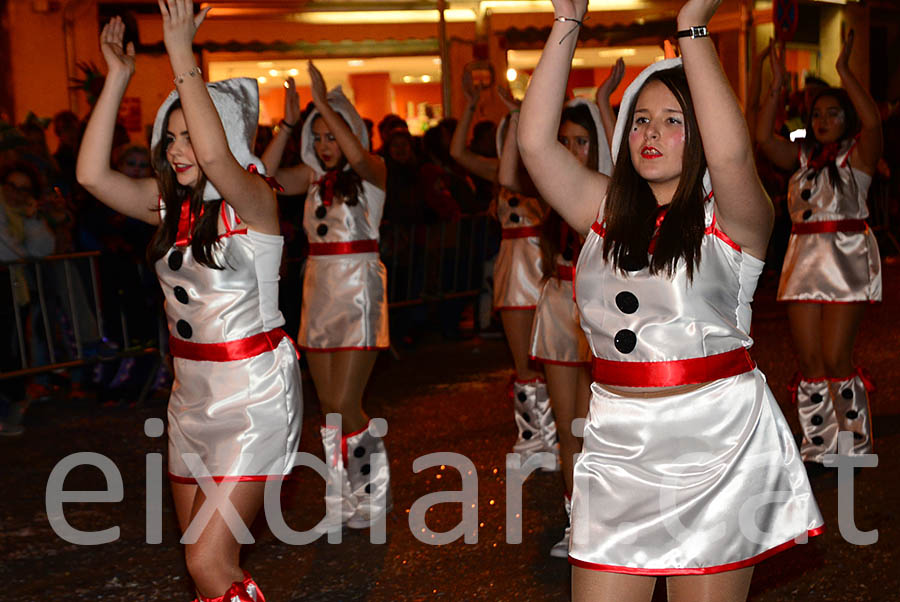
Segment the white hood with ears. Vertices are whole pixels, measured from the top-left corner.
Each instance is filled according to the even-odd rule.
[[[330,107],[336,112],[343,117],[353,133],[360,141],[364,149],[369,149],[369,139],[366,125],[353,105],[343,93],[341,87],[337,86],[327,94],[327,100]],[[304,163],[313,169],[315,173],[320,175],[324,173],[315,151],[312,130],[312,124],[320,113],[317,109],[309,114],[302,127],[302,143],[301,158]],[[344,169],[351,169],[348,164]]]

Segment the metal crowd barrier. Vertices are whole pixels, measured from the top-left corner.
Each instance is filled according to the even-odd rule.
[[[136,345],[131,341],[129,320],[122,303],[116,317],[104,313],[99,274],[100,252],[82,252],[43,257],[0,264],[0,277],[8,281],[8,287],[0,284],[0,301],[3,305],[3,353],[0,357],[0,381],[134,357],[152,355],[162,360],[164,325],[159,324],[159,315],[151,318],[157,322],[155,338]],[[142,388],[139,403],[144,400],[152,383],[152,375]],[[154,292],[141,290],[140,294],[150,295]],[[115,328],[110,328],[110,320],[116,320]]]
[[[151,316],[157,325],[155,338],[135,345],[131,339],[132,326],[122,303],[117,312],[104,311],[99,262],[103,261],[100,251],[56,255],[0,264],[0,301],[5,309],[0,314],[5,348],[0,356],[0,381],[152,354],[160,362],[164,359],[168,334],[161,315]],[[485,213],[461,216],[458,220],[424,224],[382,223],[380,256],[387,268],[389,307],[395,309],[462,298],[478,299],[484,289],[485,261],[492,253],[499,237],[496,221]],[[142,403],[149,391],[158,363],[143,387],[138,401]],[[140,295],[154,295],[155,291],[142,288]]]
[[[491,233],[497,222],[486,213],[461,216],[458,220],[424,224],[411,224],[383,222],[380,231],[380,256],[387,269],[389,308],[394,309],[452,299],[473,297],[477,299],[483,290],[482,279],[485,260],[490,256]]]
[[[876,175],[870,190],[869,201],[870,215],[868,221],[870,226],[877,237],[887,239],[893,249],[893,254],[900,254],[900,245],[895,235],[891,220],[891,212],[897,207],[897,199],[892,197],[892,191],[891,182],[886,178]]]

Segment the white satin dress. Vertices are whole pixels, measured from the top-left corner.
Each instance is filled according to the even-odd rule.
[[[284,319],[278,308],[278,278],[283,237],[251,231],[241,224],[232,208],[222,202],[222,218],[227,226],[214,253],[221,270],[198,264],[192,255],[187,228],[179,231],[179,240],[166,256],[155,263],[163,293],[176,374],[168,406],[169,456],[169,476],[173,482],[194,483],[199,476],[210,476],[217,480],[255,481],[281,477],[292,471],[292,454],[298,447],[302,417],[302,385],[297,353],[289,336],[281,329]],[[192,463],[194,457],[202,462],[202,469]]]
[[[493,307],[494,311],[511,310],[535,310],[540,293],[542,284],[541,251],[540,246],[540,226],[544,217],[544,210],[538,199],[519,194],[501,187],[497,202],[498,216],[502,229],[502,239],[499,251],[494,264],[493,285]]]
[[[795,539],[821,533],[823,523],[792,434],[763,376],[749,356],[750,303],[763,262],[744,253],[716,227],[712,200],[706,203],[706,230],[701,247],[702,260],[689,281],[682,261],[671,278],[649,274],[646,258],[627,262],[627,274],[611,269],[602,257],[603,225],[595,222],[581,252],[576,270],[576,293],[582,321],[594,357],[592,395],[582,454],[575,465],[570,563],[583,568],[638,575],[710,574],[749,566],[795,543]],[[706,383],[691,391],[648,398],[611,392],[598,383],[619,387],[665,387],[695,383]]]
[[[363,180],[358,204],[352,206],[335,198],[328,207],[322,203],[318,184],[314,182],[307,195],[303,223],[310,245],[310,253],[304,269],[301,320],[298,342],[301,349],[313,352],[328,352],[348,350],[380,350],[389,348],[387,274],[378,252],[379,230],[386,192]]]
[[[864,221],[868,216],[866,200],[872,177],[850,165],[849,158],[856,140],[845,141],[835,161],[841,189],[835,188],[827,167],[817,171],[808,165],[809,156],[805,150],[800,153],[801,168],[791,177],[788,192],[788,207],[793,225],[777,294],[779,301],[828,303],[875,302],[882,300],[882,284],[880,255],[874,234]]]

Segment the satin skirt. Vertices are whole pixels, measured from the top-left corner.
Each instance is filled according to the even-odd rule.
[[[541,265],[541,253],[538,237],[503,239],[494,265],[493,284],[493,307],[495,311],[510,309],[534,309],[539,298],[543,276]]]
[[[291,472],[291,459],[288,455],[296,451],[299,443],[302,418],[302,392],[301,377],[296,352],[289,338],[285,337],[275,349],[247,359],[224,362],[200,361],[174,358],[175,378],[168,406],[169,454],[169,477],[178,482],[195,482],[196,466],[192,473],[191,458],[185,454],[196,454],[212,477],[240,480],[263,480],[267,477],[282,476]]]
[[[580,324],[578,309],[573,298],[573,282],[550,277],[544,282],[538,302],[532,327],[531,337],[530,358],[543,362],[567,365],[581,365],[590,363],[591,354],[587,340]]]
[[[355,349],[375,350],[389,348],[387,288],[386,268],[374,252],[342,255],[310,256],[306,262],[303,281],[301,320],[297,343],[300,348],[309,351],[337,351]]]
[[[881,262],[877,242],[870,228],[863,232],[841,232],[791,235],[783,266],[777,297],[778,301],[823,302],[874,302],[882,300]]]
[[[572,565],[604,571],[648,575],[706,574],[746,567],[794,544],[796,538],[820,533],[823,523],[793,436],[759,369],[716,381],[690,392],[655,398],[636,398],[612,394],[594,383],[582,454],[575,465],[571,538],[569,554]]]

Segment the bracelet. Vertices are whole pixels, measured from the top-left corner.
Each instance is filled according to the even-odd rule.
[[[570,17],[560,16],[554,18],[554,21],[563,23],[568,22],[572,22],[576,24],[575,26],[560,39],[559,44],[562,44],[565,39],[570,35],[581,27],[582,27],[584,22],[587,18],[580,20]]]
[[[181,74],[175,77],[173,81],[177,85],[184,83],[186,77],[194,78],[201,75],[202,71],[199,66],[195,66],[188,71]]]
[[[515,109],[511,109],[509,112],[511,115],[515,113],[520,113],[520,108],[513,108]]]
[[[675,35],[676,39],[688,37],[692,39],[704,37],[708,37],[709,33],[706,25],[702,26],[692,26],[688,29],[677,31]]]
[[[297,121],[293,124],[291,124],[284,119],[281,119],[278,125],[282,127],[286,128],[291,131],[293,131],[297,125]]]

